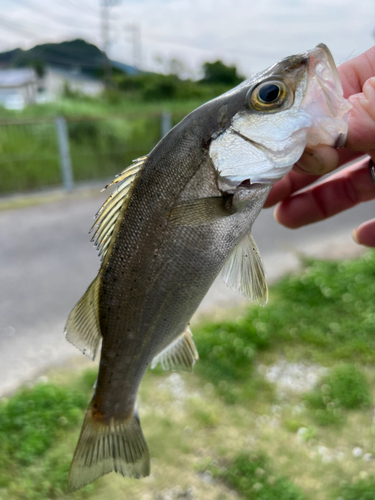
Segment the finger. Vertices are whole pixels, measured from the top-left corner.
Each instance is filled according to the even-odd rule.
[[[277,206],[275,210],[275,219],[281,224],[291,228],[295,228],[325,219],[354,206],[361,202],[367,201],[375,199],[375,188],[369,170],[368,159],[359,162],[354,165],[343,170],[326,180],[300,193],[286,199]]]
[[[349,101],[352,107],[349,111],[348,126],[348,135],[345,147],[359,151],[366,151],[375,147],[375,77],[374,77],[367,80],[363,87],[363,92],[357,94],[350,97]]]
[[[359,56],[348,61],[339,66],[338,70],[344,93],[344,97],[347,98],[352,95],[362,92],[363,85],[367,80],[375,75],[375,46]]]
[[[339,161],[339,155],[337,150],[327,145],[320,144],[314,147],[306,147],[304,152],[299,161],[295,164],[294,169],[297,172],[312,175],[323,175],[328,173],[337,168]]]
[[[319,176],[308,175],[299,173],[294,171],[294,169],[274,185],[265,203],[264,208],[269,208],[297,191],[306,187],[319,179]],[[338,166],[341,166],[350,161],[352,161],[364,155],[360,152],[355,152],[343,149],[338,150],[339,158],[339,162]]]
[[[352,234],[353,238],[358,244],[370,247],[375,247],[375,219],[362,223],[358,228],[354,230]]]
[[[285,198],[289,196],[295,192],[309,185],[319,178],[319,176],[315,176],[297,173],[293,171],[291,171],[284,177],[273,186],[265,203],[263,208],[268,208],[274,205]]]

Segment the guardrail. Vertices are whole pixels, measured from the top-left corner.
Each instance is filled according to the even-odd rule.
[[[28,192],[45,188],[62,186],[68,190],[72,190],[76,183],[104,179],[115,175],[126,167],[132,160],[149,152],[155,145],[182,117],[165,112],[161,114],[150,114],[116,115],[96,117],[58,117],[17,120],[0,120],[0,195],[21,192]]]

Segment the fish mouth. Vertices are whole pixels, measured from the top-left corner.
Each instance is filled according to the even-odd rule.
[[[325,44],[320,44],[305,54],[308,64],[308,84],[305,96],[302,102],[300,109],[311,116],[313,124],[307,135],[307,141],[309,145],[326,144],[337,148],[343,147],[346,141],[348,129],[347,122],[347,114],[350,107],[349,103],[343,98],[343,90],[336,65],[329,49]]]

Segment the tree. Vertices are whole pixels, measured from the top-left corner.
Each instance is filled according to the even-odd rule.
[[[203,64],[204,78],[200,81],[203,83],[216,84],[220,84],[233,86],[237,85],[243,81],[244,77],[237,74],[237,70],[236,66],[228,66],[224,64],[220,59],[212,63],[208,62]]]

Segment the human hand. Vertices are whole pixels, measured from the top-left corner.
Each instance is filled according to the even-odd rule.
[[[306,148],[302,157],[289,174],[274,185],[265,204],[266,208],[280,202],[275,210],[275,217],[278,222],[290,228],[295,228],[325,219],[365,201],[375,199],[375,186],[370,173],[369,164],[370,158],[375,163],[375,46],[361,55],[341,65],[338,69],[344,92],[344,97],[348,99],[352,107],[349,112],[348,125],[348,137],[344,148],[338,150],[325,145],[319,145],[312,148]],[[353,233],[353,237],[358,243],[375,248],[375,219],[361,224]],[[309,187],[320,176],[363,156],[365,153],[369,156],[344,168],[324,181]]]

